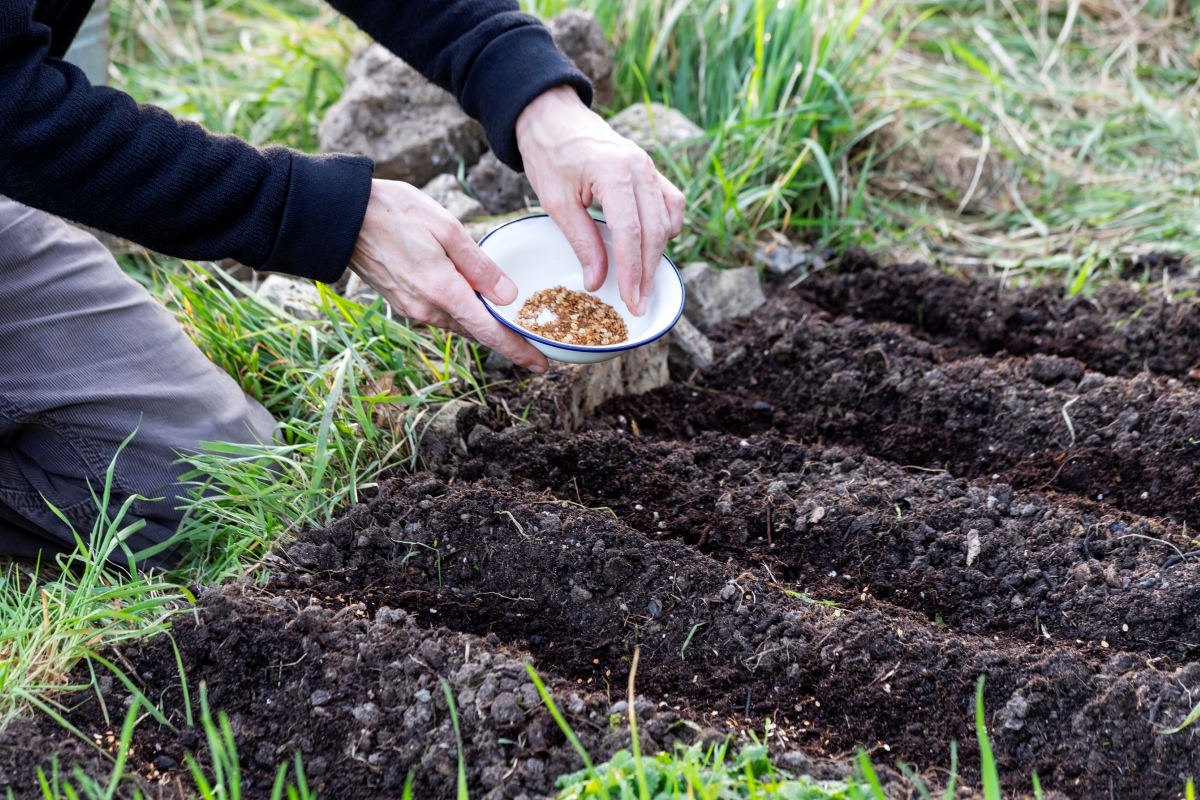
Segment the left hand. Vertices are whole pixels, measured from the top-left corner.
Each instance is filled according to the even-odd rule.
[[[563,231],[583,266],[585,289],[595,292],[605,280],[608,264],[604,243],[587,209],[595,198],[600,202],[612,233],[620,295],[634,316],[643,315],[666,242],[681,233],[685,199],[682,193],[657,171],[650,156],[637,145],[617,134],[604,120],[584,105],[572,87],[558,87],[543,94],[527,106],[516,122],[516,135],[527,176],[544,209]]]

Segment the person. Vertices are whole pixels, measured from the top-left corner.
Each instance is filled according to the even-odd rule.
[[[502,305],[514,301],[517,289],[450,214],[410,184],[373,179],[370,159],[349,155],[309,155],[278,147],[256,148],[231,136],[213,134],[111,88],[90,85],[82,72],[62,59],[92,0],[6,0],[0,4],[0,554],[29,557],[73,549],[75,529],[85,538],[98,512],[93,497],[123,441],[137,431],[114,464],[113,508],[137,494],[128,514],[146,524],[126,542],[134,553],[164,544],[182,520],[179,453],[196,452],[205,441],[270,442],[274,424],[269,414],[198,350],[164,309],[121,270],[98,240],[61,219],[106,231],[165,254],[195,260],[235,259],[248,266],[333,283],[351,267],[404,317],[464,333],[536,373],[548,369],[544,356],[488,314],[473,290]],[[547,30],[512,0],[331,0],[334,7],[456,99],[484,127],[490,147],[504,164],[526,173],[543,206],[563,230],[582,262],[587,288],[598,289],[608,269],[605,250],[586,209],[597,199],[612,230],[621,297],[634,315],[643,313],[659,254],[682,227],[683,198],[639,147],[617,135],[590,107],[592,89],[585,76],[556,49]],[[145,563],[170,563],[166,548]]]

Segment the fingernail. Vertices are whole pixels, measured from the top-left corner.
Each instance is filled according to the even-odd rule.
[[[636,285],[631,289],[631,306],[636,307],[640,304],[640,287]]]
[[[518,293],[515,283],[506,275],[502,275],[494,287],[494,292],[502,304],[506,305],[515,301]]]
[[[536,374],[542,374],[546,372],[546,368],[540,364],[533,364],[529,366],[530,371]]]

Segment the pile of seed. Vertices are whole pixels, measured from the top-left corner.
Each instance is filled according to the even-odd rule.
[[[626,341],[628,333],[624,320],[611,306],[588,294],[557,286],[536,292],[527,299],[518,313],[517,322],[523,328],[542,337],[565,343],[588,346],[599,346],[616,344]]]

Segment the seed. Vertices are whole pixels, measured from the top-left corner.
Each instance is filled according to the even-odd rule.
[[[533,333],[558,341],[576,343],[591,346],[615,344],[627,340],[628,331],[622,318],[613,308],[592,295],[568,290],[560,286],[534,293],[525,303],[517,314],[518,324]],[[538,319],[547,314],[555,318],[539,325]]]

